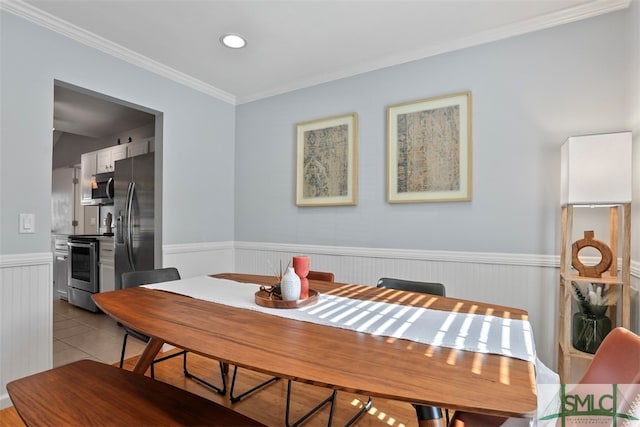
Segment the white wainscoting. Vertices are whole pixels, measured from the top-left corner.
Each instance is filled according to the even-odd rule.
[[[179,270],[181,277],[185,278],[208,274],[212,274],[218,272],[230,272],[234,271],[234,244],[231,242],[221,242],[173,245],[163,245],[163,254],[162,267],[175,267]]]
[[[310,269],[333,272],[338,282],[376,285],[378,279],[385,276],[412,280],[441,282],[445,285],[448,296],[488,302],[525,309],[529,312],[540,359],[550,367],[555,367],[554,342],[557,307],[558,256],[540,256],[389,249],[337,247],[236,242],[235,251],[235,264],[238,272],[262,274],[273,274],[272,265],[278,266],[281,259],[285,265],[292,256],[302,254],[310,256]]]
[[[528,310],[535,337],[538,356],[549,368],[556,369],[555,343],[558,293],[559,257],[553,256],[494,253],[474,253],[437,251],[341,247],[245,242],[235,242],[235,271],[258,274],[273,274],[281,260],[285,265],[292,256],[304,254],[310,257],[311,270],[328,271],[334,272],[337,282],[375,285],[380,277],[394,277],[412,280],[442,282],[446,287],[447,296],[489,302]],[[632,270],[634,277],[632,296],[632,330],[640,331],[638,291],[640,280],[640,265],[633,263]]]
[[[6,384],[12,380],[52,368],[52,253],[38,253],[0,256],[0,409],[11,405],[6,389]]]

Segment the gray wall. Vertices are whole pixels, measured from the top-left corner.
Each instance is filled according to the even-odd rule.
[[[640,135],[638,115],[638,2],[633,2],[629,9],[568,25],[373,72],[255,102],[234,107],[123,62],[2,11],[2,33],[0,157],[0,254],[39,252],[48,249],[48,223],[51,156],[51,118],[54,78],[164,112],[164,244],[234,240],[446,250],[557,254],[559,146],[570,135],[631,129]],[[472,202],[392,205],[385,202],[385,131],[386,105],[463,90],[473,91],[473,198]],[[294,202],[295,122],[355,111],[359,114],[359,203],[354,207],[296,208]],[[36,213],[36,235],[18,235],[17,218],[21,212]],[[640,211],[636,206],[634,218],[637,225]],[[634,259],[638,259],[638,246],[634,246]]]
[[[631,100],[637,101],[638,93],[629,91],[630,80],[635,79],[637,89],[638,5],[636,1],[630,9],[583,21],[389,68],[242,105],[237,108],[236,143],[236,241],[273,242],[437,250],[535,254],[559,254],[559,196],[560,146],[568,136],[632,129]],[[386,187],[386,107],[391,104],[468,90],[473,92],[473,200],[468,202],[390,205],[385,201]],[[295,123],[350,112],[359,114],[359,200],[357,206],[297,208],[294,201],[295,156]],[[636,75],[629,66],[630,54],[636,58]],[[634,215],[637,224],[640,212],[637,208]]]
[[[2,55],[0,78],[0,206],[0,254],[36,253],[49,251],[51,169],[52,165],[52,115],[54,78],[164,113],[163,144],[163,243],[170,244],[233,240],[233,211],[234,195],[233,172],[235,107],[231,105],[129,64],[33,24],[4,11],[0,11],[0,48]],[[34,213],[36,218],[36,234],[18,234],[18,213]]]
[[[72,166],[81,164],[80,163],[82,153],[98,150],[104,147],[98,139],[70,133],[62,133],[53,146],[52,169]]]

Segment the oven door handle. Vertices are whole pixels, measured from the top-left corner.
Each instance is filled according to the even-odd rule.
[[[91,242],[68,242],[67,245],[71,248],[88,248],[90,249],[94,247],[95,245],[95,243]]]

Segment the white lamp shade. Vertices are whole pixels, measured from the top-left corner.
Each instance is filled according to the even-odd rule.
[[[632,141],[631,132],[614,133],[571,137],[562,145],[561,154],[561,204],[615,204],[632,202]]]

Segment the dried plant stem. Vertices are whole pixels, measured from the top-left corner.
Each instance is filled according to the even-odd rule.
[[[574,294],[584,311],[586,315],[593,315],[589,301],[586,298],[578,286],[575,282],[571,282]]]

